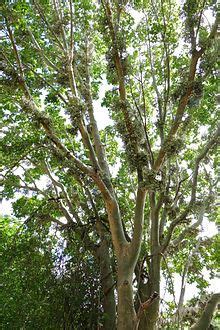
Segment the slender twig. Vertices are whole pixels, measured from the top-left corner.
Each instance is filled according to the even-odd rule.
[[[133,101],[136,108],[143,127],[146,140],[147,144],[146,142],[147,153],[148,151],[150,158],[150,162],[152,166],[153,164],[153,154],[150,144],[149,138],[148,136],[146,124],[144,122],[142,116],[141,111],[137,103],[133,94],[132,86],[131,85],[131,81],[129,85],[130,86],[130,90],[132,98]],[[147,163],[146,165],[148,165]],[[145,110],[146,112],[146,109]]]
[[[41,55],[45,62],[48,66],[49,67],[56,71],[57,73],[59,70],[59,69],[46,55],[43,49],[42,49],[34,36],[34,35],[30,29],[30,28],[27,27],[27,30],[31,38],[34,45]]]
[[[24,92],[27,97],[31,98],[31,95],[28,87],[25,81],[25,76],[23,66],[20,55],[17,48],[13,33],[12,32],[12,31],[7,18],[5,16],[7,30],[9,35],[10,40],[13,48],[13,50],[16,60],[19,69],[20,79],[20,85],[21,85]]]
[[[191,210],[194,203],[196,199],[197,185],[199,169],[200,164],[210,150],[218,143],[218,139],[220,132],[220,126],[213,135],[211,139],[207,142],[200,153],[197,157],[195,161],[195,163],[191,187],[191,195],[190,200],[187,206],[183,212],[175,219],[172,221],[168,229],[165,241],[161,247],[161,252],[164,252],[168,246],[172,236],[172,234],[177,225],[181,223],[186,217]]]
[[[58,21],[61,29],[61,31],[63,42],[65,53],[66,53],[68,48],[67,44],[67,40],[66,35],[63,24],[63,17],[62,13],[61,4],[59,0],[53,0],[53,4],[57,18]]]
[[[34,5],[36,8],[41,18],[41,19],[45,24],[48,30],[54,39],[57,43],[57,44],[63,52],[65,50],[62,44],[54,31],[54,30],[51,26],[51,25],[48,21],[44,13],[44,12],[40,6],[38,2],[39,1],[33,0]]]
[[[58,90],[50,83],[43,77],[43,75],[38,72],[37,72],[27,64],[23,65],[30,70],[32,72],[40,79],[46,84],[55,92],[56,92],[56,96],[58,96],[67,106],[68,104],[68,102]]]
[[[163,1],[161,0],[161,4],[162,14],[163,20],[164,32],[161,32],[162,39],[166,56],[164,57],[166,57],[165,62],[166,60],[167,74],[167,87],[165,91],[166,96],[165,97],[164,104],[163,119],[163,123],[165,123],[167,110],[167,105],[169,100],[170,88],[170,61],[169,48],[169,44],[167,40],[165,40],[166,32],[166,24],[163,5]]]
[[[69,0],[70,16],[70,60],[72,64],[73,59],[73,55],[74,49],[73,50],[74,45],[73,34],[73,5],[72,0]]]
[[[173,297],[173,301],[175,305],[176,309],[177,307],[176,299],[175,295],[174,284],[170,270],[165,256],[162,252],[161,254],[165,264],[167,271],[169,279],[170,277],[171,289]]]
[[[199,16],[198,24],[195,35],[196,41],[197,39],[201,23],[201,21],[204,9],[206,2],[206,0],[204,0],[202,4],[202,6]]]

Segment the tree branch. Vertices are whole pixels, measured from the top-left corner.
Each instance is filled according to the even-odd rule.
[[[192,262],[193,257],[195,256],[198,251],[201,244],[201,239],[199,239],[194,249],[190,251],[190,252],[185,265],[183,271],[181,275],[181,287],[179,299],[176,314],[177,314],[178,322],[178,326],[182,319],[182,311],[184,300],[186,286],[188,273],[189,268]]]
[[[153,58],[151,50],[151,44],[149,34],[147,29],[147,39],[146,43],[147,47],[147,50],[150,62],[151,73],[153,81],[153,86],[156,94],[158,106],[159,112],[159,116],[161,123],[163,119],[161,101],[161,96],[157,86],[156,73],[155,74],[154,63]],[[161,141],[163,141],[163,128],[160,132]],[[148,21],[146,16],[145,15],[146,22],[146,26],[148,26]]]
[[[177,225],[181,223],[186,217],[191,210],[193,204],[194,204],[196,197],[197,185],[198,173],[201,160],[202,161],[213,146],[217,144],[217,139],[219,136],[220,131],[220,127],[218,127],[216,131],[212,137],[203,148],[203,149],[197,157],[195,161],[195,165],[193,173],[193,178],[191,188],[191,197],[187,207],[186,208],[176,219],[172,221],[170,225],[167,233],[166,238],[162,246],[161,245],[161,250],[163,253],[168,246],[170,242],[172,235],[173,231]]]
[[[85,67],[86,75],[86,98],[87,108],[89,115],[90,123],[92,127],[92,136],[94,141],[96,154],[97,156],[100,167],[104,174],[104,180],[109,190],[112,194],[114,197],[114,191],[113,187],[111,183],[111,176],[108,164],[106,160],[105,150],[104,149],[101,140],[96,120],[94,114],[91,91],[91,86],[89,70],[89,54],[90,56],[90,61],[92,56],[92,55],[88,53],[88,41],[87,39],[86,46],[86,57],[85,55],[86,63]]]
[[[61,50],[63,51],[65,50],[63,46],[53,29],[52,27],[51,29],[51,24],[49,23],[48,22],[45,15],[44,16],[44,12],[37,1],[33,0],[33,3],[37,10],[42,20],[45,24],[47,26],[48,30],[54,38],[56,41]]]
[[[160,208],[157,207],[156,204],[155,192],[149,192],[150,208],[150,220],[151,224],[150,229],[151,254],[153,255],[156,253],[160,246],[159,235],[159,214]]]
[[[26,64],[23,65],[30,70],[30,71],[34,73],[34,75],[47,85],[53,90],[60,99],[61,100],[62,100],[65,105],[68,105],[68,102],[60,92],[55,88],[54,88],[52,84],[47,81],[49,80],[47,80],[38,72],[37,72],[28,65]]]
[[[119,93],[121,104],[121,108],[124,119],[125,124],[131,144],[134,149],[135,154],[138,155],[138,141],[132,120],[129,113],[127,97],[125,82],[125,78],[124,71],[119,51],[118,41],[117,39],[116,30],[114,26],[113,21],[112,13],[110,5],[109,0],[102,0],[103,7],[105,11],[111,38],[112,39],[113,53],[113,57],[117,74],[119,86]],[[140,167],[137,168],[139,182],[142,181],[142,171]]]
[[[144,312],[145,311],[150,307],[155,300],[159,298],[159,294],[156,292],[154,292],[149,298],[148,300],[143,303],[141,303],[137,314],[137,319],[135,327],[135,330],[138,330],[139,325],[140,321],[141,318]]]
[[[71,64],[73,60],[74,48],[74,40],[73,36],[74,38],[73,29],[73,5],[72,0],[69,0],[70,16],[70,60]]]
[[[46,115],[39,111],[33,100],[23,97],[22,101],[23,101],[26,112],[34,116],[38,122],[42,125],[44,129],[46,134],[51,141],[56,147],[56,148],[62,152],[69,161],[74,163],[74,165],[78,167],[81,171],[88,175],[93,177],[94,175],[94,171],[90,168],[87,166],[71,153],[62,143],[55,133],[49,118]]]
[[[48,164],[45,159],[44,164],[44,168],[46,172],[50,178],[52,182],[55,187],[59,187],[61,189],[62,195],[65,200],[68,207],[71,213],[79,224],[81,221],[78,215],[75,211],[73,207],[73,205],[67,192],[63,184],[57,180],[56,180],[52,174],[49,164]],[[64,206],[61,199],[61,206],[64,207]]]
[[[25,78],[23,66],[16,44],[12,31],[8,22],[8,20],[5,16],[7,30],[9,35],[10,40],[12,45],[14,54],[15,56],[19,71],[20,76],[20,80],[19,82],[21,85],[24,92],[26,96],[27,97],[31,97],[28,87],[25,81]]]
[[[175,247],[177,247],[182,241],[186,236],[189,233],[200,226],[202,224],[204,216],[205,210],[205,201],[201,207],[199,214],[198,219],[195,223],[188,227],[183,230],[178,237],[171,242],[170,241],[170,246]]]
[[[23,104],[25,109],[27,113],[33,115],[38,122],[42,125],[46,134],[50,140],[55,146],[58,152],[62,152],[66,159],[70,161],[71,165],[75,166],[84,173],[90,176],[96,183],[102,193],[105,200],[111,198],[111,197],[107,188],[101,179],[97,172],[96,167],[95,170],[87,166],[71,153],[63,144],[60,139],[56,135],[52,126],[51,119],[39,111],[35,103],[25,82],[25,77],[21,60],[16,45],[12,32],[9,25],[7,24],[7,28],[16,58],[20,73],[21,77],[21,85],[25,95],[22,99]],[[93,155],[92,150],[92,146],[90,149],[90,155]],[[73,96],[77,97],[73,89]],[[87,145],[91,146],[91,142]],[[83,128],[82,124],[81,126],[82,130]],[[7,23],[7,18],[5,22]],[[90,140],[86,141],[89,142]]]
[[[196,72],[197,64],[199,60],[202,56],[206,50],[208,46],[210,40],[212,40],[215,36],[217,28],[217,21],[215,21],[215,22],[208,38],[207,37],[206,45],[199,50],[194,50],[192,53],[189,71],[187,85],[185,93],[181,96],[174,120],[168,135],[163,144],[159,152],[153,168],[156,172],[157,171],[159,170],[161,165],[163,162],[166,155],[166,148],[167,144],[171,143],[182,121],[182,118],[190,96],[193,91]]]
[[[63,25],[63,21],[62,14],[61,5],[59,0],[53,0],[53,4],[57,18],[58,21],[61,29],[63,42],[64,47],[64,51],[67,51],[68,48],[67,43],[65,31]]]
[[[146,145],[145,147],[149,155],[151,167],[153,165],[154,159],[153,154],[150,143],[147,131],[146,118],[146,105],[144,104],[145,119],[145,123],[142,117],[141,111],[137,103],[133,94],[133,92],[131,84],[130,85],[130,90],[133,101],[139,115],[144,132],[146,140]],[[141,83],[142,95],[143,101],[145,101],[144,91],[142,79],[141,78],[140,85]],[[148,166],[148,162],[146,165]]]
[[[38,43],[33,34],[31,30],[27,26],[27,30],[31,38],[34,45],[39,52],[42,57],[47,65],[57,72],[59,71],[58,67],[52,62],[51,61],[45,54],[45,53]]]
[[[165,40],[167,26],[164,13],[163,1],[161,1],[161,6],[163,21],[164,30],[165,31],[161,32],[162,39],[164,46],[166,66],[167,76],[165,79],[165,96],[164,105],[162,122],[165,123],[167,110],[167,105],[169,100],[170,88],[170,61],[169,46],[169,42]]]
[[[45,220],[55,223],[63,228],[68,227],[69,223],[66,224],[61,221],[58,219],[48,214],[45,214],[43,217],[44,219],[45,217],[44,221]],[[40,217],[42,218],[42,216]]]
[[[220,293],[214,293],[206,305],[204,310],[200,318],[197,322],[191,329],[194,330],[205,330],[209,328],[211,321],[217,305],[220,301]]]

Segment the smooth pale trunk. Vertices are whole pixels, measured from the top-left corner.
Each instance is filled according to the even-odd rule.
[[[118,293],[118,315],[117,330],[133,330],[135,329],[136,321],[136,314],[134,306],[133,291],[132,279],[133,277],[133,268],[132,270],[122,261],[120,264],[118,271],[118,283],[117,287]]]

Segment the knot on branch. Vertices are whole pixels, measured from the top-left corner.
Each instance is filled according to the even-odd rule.
[[[38,121],[44,126],[48,127],[52,125],[52,121],[51,120],[47,115],[40,112],[38,113],[36,113],[35,116],[36,120]]]
[[[138,327],[138,325],[141,317],[144,311],[146,311],[153,302],[157,299],[158,299],[159,295],[157,292],[154,292],[148,299],[148,300],[143,303],[141,303],[137,314],[137,325],[136,330]]]
[[[38,110],[36,106],[32,100],[27,98],[23,96],[21,101],[22,103],[22,110],[28,113],[29,114],[33,115],[33,116],[37,122],[42,124],[42,125],[47,127],[51,126],[52,123],[51,120],[47,114],[42,112]]]
[[[143,310],[146,310],[159,296],[160,295],[156,292],[154,292],[149,298],[148,300],[143,303],[140,304],[140,308]]]
[[[178,154],[181,149],[182,151],[183,145],[184,147],[184,142],[182,138],[177,138],[171,141],[167,141],[165,144],[164,148],[168,157],[170,157],[174,155],[176,155]]]
[[[153,191],[161,190],[162,188],[162,180],[160,180],[156,179],[156,175],[157,175],[156,171],[152,170],[145,170],[143,173],[143,180],[141,184],[142,187],[147,189]]]

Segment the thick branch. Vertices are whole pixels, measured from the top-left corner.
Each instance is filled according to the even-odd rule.
[[[122,248],[126,246],[127,245],[127,241],[125,235],[122,223],[121,218],[119,207],[117,202],[116,199],[112,198],[105,202],[107,211],[110,228],[112,236],[112,239],[116,254],[117,258],[121,258],[121,256]]]
[[[181,323],[182,317],[182,310],[184,301],[186,285],[187,281],[189,267],[191,266],[192,260],[198,251],[199,248],[201,244],[201,240],[198,240],[198,241],[194,249],[191,251],[190,252],[183,270],[181,277],[181,288],[180,293],[177,310],[176,312],[178,320],[178,325],[180,321]]]
[[[38,122],[42,125],[44,129],[46,134],[56,147],[59,150],[64,154],[66,158],[70,161],[83,172],[88,175],[91,176],[94,174],[92,169],[85,165],[66,148],[62,143],[55,133],[50,122],[50,119],[47,117],[41,112],[40,112],[35,104],[32,99],[28,99],[23,97],[23,101],[25,110],[30,114],[34,116]]]
[[[186,107],[190,96],[193,90],[193,84],[195,76],[197,64],[199,59],[202,55],[204,51],[197,52],[197,51],[192,54],[192,56],[190,66],[190,68],[188,78],[188,82],[186,90],[179,102],[179,106],[178,106],[175,118],[170,130],[170,131],[162,146],[160,150],[157,158],[154,164],[154,170],[157,171],[161,168],[160,167],[164,160],[166,153],[166,145],[170,143],[173,139],[182,121],[182,118]]]
[[[27,97],[31,97],[30,94],[28,87],[25,81],[25,78],[23,66],[20,55],[17,48],[13,33],[12,32],[11,28],[8,22],[7,18],[5,18],[6,22],[6,25],[9,36],[13,49],[14,54],[15,56],[19,71],[20,79],[19,84],[20,82],[20,86],[21,85],[24,92]]]
[[[203,204],[200,211],[198,218],[198,219],[195,223],[188,227],[183,230],[177,238],[173,240],[170,244],[173,247],[175,247],[179,245],[186,236],[187,234],[191,232],[195,229],[197,228],[202,224],[205,211],[205,205]]]
[[[52,173],[48,163],[45,161],[44,165],[45,165],[44,167],[54,186],[60,188],[62,192],[62,196],[65,200],[68,207],[71,213],[79,224],[81,221],[76,211],[74,210],[73,205],[69,196],[63,184],[54,178],[53,174]],[[61,206],[64,207],[64,206],[61,199]]]
[[[207,154],[213,146],[217,144],[217,139],[219,135],[220,131],[220,127],[219,126],[215,133],[212,137],[207,143],[204,147],[200,154],[197,157],[195,161],[195,165],[193,173],[193,177],[191,189],[191,197],[187,207],[186,208],[176,219],[171,222],[166,238],[163,245],[162,246],[162,253],[167,248],[170,242],[172,235],[173,231],[177,225],[181,223],[186,217],[191,210],[192,206],[194,203],[196,199],[197,184],[199,168],[201,161],[205,158]]]
[[[214,293],[211,298],[208,302],[200,318],[196,324],[190,329],[194,330],[205,330],[209,328],[211,321],[217,305],[220,301],[220,293]]]
[[[107,188],[103,182],[100,178],[98,174],[94,172],[91,176],[94,181],[97,185],[99,189],[102,194],[105,204],[108,216],[112,238],[115,249],[117,255],[120,256],[121,250],[124,245],[127,244],[127,240],[126,240],[122,224],[120,212],[118,204],[116,199],[112,197]],[[59,150],[55,149],[55,154],[56,154],[58,150],[59,155],[59,160],[62,159],[64,163],[68,166],[73,174],[76,178],[78,181],[77,174],[74,173],[75,168],[74,163],[71,167],[71,163],[67,161],[65,155],[61,152],[59,152]]]
[[[85,147],[87,147],[89,152],[89,157],[95,170],[101,172],[101,170],[98,162],[96,156],[93,145],[92,145],[87,129],[86,129],[84,124],[82,120],[80,120],[79,127],[80,132],[82,137],[83,142]]]
[[[86,94],[86,99],[87,107],[89,115],[90,123],[92,127],[92,136],[94,141],[95,149],[98,160],[100,167],[104,174],[106,183],[111,193],[114,195],[114,191],[113,187],[111,183],[111,177],[108,164],[106,160],[106,157],[104,148],[102,144],[99,132],[97,123],[95,118],[91,93],[91,86],[89,68],[89,61],[88,46],[87,44],[86,51],[86,86],[87,91]]]
[[[116,30],[113,23],[112,13],[110,5],[109,0],[102,0],[103,6],[105,10],[111,37],[112,41],[113,51],[113,56],[117,75],[119,84],[119,94],[121,103],[121,107],[124,118],[125,125],[132,145],[137,156],[138,152],[138,141],[132,120],[129,113],[129,110],[127,102],[127,98],[125,82],[125,78],[124,71],[120,55],[117,37],[116,32]],[[141,172],[139,168],[137,168],[139,180],[141,182],[142,178]]]
[[[216,21],[212,29],[208,38],[207,39],[206,45],[199,50],[193,50],[190,65],[186,90],[185,92],[180,99],[178,107],[176,113],[175,118],[168,135],[163,144],[160,150],[157,158],[154,164],[154,171],[158,171],[163,162],[166,155],[166,148],[167,144],[171,143],[174,137],[177,132],[180,125],[181,124],[183,115],[194,87],[194,83],[196,72],[197,64],[200,58],[201,58],[209,44],[210,40],[212,40],[215,36],[217,28],[217,23]]]

